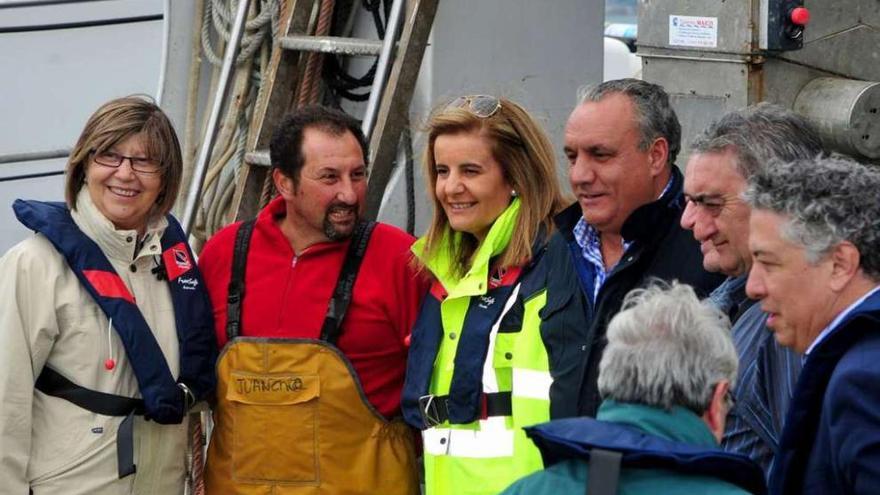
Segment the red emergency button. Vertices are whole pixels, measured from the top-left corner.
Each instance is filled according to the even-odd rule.
[[[810,19],[810,13],[808,9],[804,7],[796,7],[791,11],[790,18],[792,23],[799,26],[805,26],[809,23]]]

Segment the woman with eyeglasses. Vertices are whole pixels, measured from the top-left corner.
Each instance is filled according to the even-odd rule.
[[[542,468],[540,454],[521,428],[549,420],[550,363],[539,328],[539,312],[545,304],[545,270],[542,258],[545,243],[553,227],[552,216],[564,206],[556,175],[553,149],[544,131],[523,108],[509,100],[490,96],[464,96],[434,111],[427,125],[426,174],[434,201],[434,217],[427,234],[412,247],[418,262],[434,281],[413,330],[402,402],[406,421],[423,431],[426,494],[496,494],[518,478]]]
[[[169,212],[177,196],[182,174],[181,147],[168,118],[151,100],[137,96],[111,100],[91,115],[68,159],[65,190],[66,204],[17,200],[13,207],[18,220],[37,233],[9,250],[0,260],[0,439],[0,477],[4,493],[65,494],[182,493],[186,476],[187,426],[184,421],[188,407],[212,392],[216,349],[210,304],[184,233]]]

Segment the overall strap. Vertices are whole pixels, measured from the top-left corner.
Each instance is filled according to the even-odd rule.
[[[368,221],[358,223],[353,232],[344,263],[342,268],[332,297],[329,303],[327,313],[321,331],[321,339],[335,346],[341,333],[341,325],[351,301],[354,285],[373,230],[377,222]]]
[[[241,334],[241,310],[245,289],[245,277],[248,251],[256,220],[252,219],[242,223],[237,231],[234,246],[231,276],[228,287],[226,336],[228,342]]]
[[[376,222],[361,222],[355,227],[342,269],[332,298],[329,303],[327,313],[322,328],[321,339],[335,345],[341,332],[341,324],[351,300],[354,284]],[[245,289],[247,255],[255,224],[254,219],[242,223],[237,232],[234,246],[232,268],[227,298],[227,319],[226,332],[228,341],[240,335],[242,306]]]

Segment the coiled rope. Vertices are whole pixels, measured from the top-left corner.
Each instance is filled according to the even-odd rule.
[[[200,243],[225,225],[237,182],[244,159],[248,130],[255,106],[263,91],[263,74],[268,65],[271,48],[278,32],[280,9],[280,0],[261,0],[252,4],[233,74],[233,89],[222,120],[223,124],[218,136],[206,174],[202,197],[193,234]],[[218,53],[229,40],[233,13],[239,0],[205,0],[202,8],[199,53],[213,68],[211,92],[216,89],[216,81],[222,61]],[[199,96],[190,93],[190,116],[195,114]],[[187,157],[194,157],[198,144],[189,139]]]

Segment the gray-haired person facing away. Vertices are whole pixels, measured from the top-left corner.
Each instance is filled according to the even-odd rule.
[[[701,302],[690,286],[675,282],[654,285],[628,292],[621,311],[610,321],[607,334],[608,342],[601,360],[598,384],[603,400],[596,419],[583,417],[558,420],[526,429],[542,452],[546,469],[514,483],[503,495],[578,493],[597,495],[608,493],[719,494],[764,493],[764,478],[761,469],[745,456],[723,452],[718,448],[730,403],[729,391],[737,376],[737,360],[727,317],[709,302]]]

